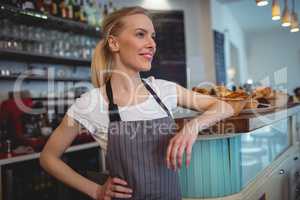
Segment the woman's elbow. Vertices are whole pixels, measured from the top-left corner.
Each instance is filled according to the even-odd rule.
[[[52,163],[54,159],[55,161],[56,156],[51,153],[50,151],[46,151],[48,150],[44,148],[42,152],[40,153],[39,162],[40,166],[45,170],[47,171],[47,168],[51,165],[51,161]]]
[[[45,168],[47,164],[46,165],[48,158],[48,156],[46,152],[42,151],[40,154],[39,161],[40,166],[45,169]]]
[[[225,113],[227,117],[231,117],[231,116],[235,115],[235,111],[232,105],[224,101],[221,102],[223,102],[224,112]]]
[[[216,100],[216,102],[215,102],[217,106],[216,106],[218,114],[222,115],[223,117],[221,118],[227,118],[233,116],[235,112],[231,104],[228,103],[224,101],[220,100]]]

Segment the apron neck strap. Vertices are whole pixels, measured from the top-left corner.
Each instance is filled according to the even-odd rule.
[[[121,120],[117,104],[114,104],[113,98],[113,94],[111,84],[111,82],[109,78],[108,81],[106,83],[106,93],[108,97],[109,102],[109,106],[108,110],[109,112],[109,116],[110,122],[117,121],[121,121]]]
[[[163,109],[167,113],[169,117],[172,117],[169,110],[168,109],[158,96],[152,88],[142,79],[142,81],[144,85],[146,88],[154,98],[157,102]]]
[[[106,84],[106,92],[108,97],[109,103],[109,114],[110,122],[117,121],[121,121],[121,119],[118,108],[117,104],[114,103],[113,99],[113,95],[110,78]],[[154,98],[156,101],[163,109],[167,114],[170,117],[172,117],[169,110],[168,109],[158,96],[154,90],[142,79],[142,81],[143,83],[146,88]]]

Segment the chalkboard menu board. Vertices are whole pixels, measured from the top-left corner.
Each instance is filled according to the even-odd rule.
[[[142,72],[141,75],[143,77],[147,77],[152,75],[159,78],[171,81],[176,82],[185,87],[186,87],[187,83],[186,76],[186,60],[185,45],[184,22],[184,18],[183,11],[151,11],[153,23],[155,27],[156,35],[157,51],[154,59],[152,63],[152,69],[148,72]]]
[[[220,84],[225,85],[226,83],[226,79],[225,60],[225,52],[224,45],[225,37],[223,33],[216,31],[214,31],[214,45],[215,61],[216,79],[217,84]]]

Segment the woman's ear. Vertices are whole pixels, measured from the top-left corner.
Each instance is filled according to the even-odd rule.
[[[119,43],[116,37],[114,36],[109,36],[108,41],[109,46],[112,52],[118,52],[119,50]]]

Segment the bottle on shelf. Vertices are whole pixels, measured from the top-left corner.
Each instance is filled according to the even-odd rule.
[[[113,1],[111,0],[109,0],[108,3],[108,13],[112,13],[115,9],[113,5]]]
[[[85,4],[85,1],[84,0],[80,0],[80,22],[86,23],[87,18],[86,20]]]
[[[6,140],[6,146],[5,144],[6,148],[6,151],[7,157],[12,157],[12,147],[11,140]]]
[[[59,16],[58,7],[58,0],[52,0],[51,3],[51,12],[50,10],[51,15],[55,16]]]
[[[107,4],[104,4],[103,10],[103,14],[102,15],[104,19],[108,14],[108,8]]]
[[[80,0],[75,0],[73,8],[74,16],[74,20],[76,21],[80,21]]]
[[[65,0],[62,0],[59,5],[59,7],[60,13],[62,18],[67,18],[68,16],[68,10],[66,5]]]
[[[87,1],[87,3],[85,5],[85,11],[87,18],[88,25],[89,24],[93,26],[95,25],[96,21],[95,16],[95,12],[96,8],[94,6],[94,1],[88,0]]]
[[[24,135],[27,137],[34,137],[37,131],[36,130],[36,123],[35,116],[33,114],[25,113],[24,115],[23,113],[22,119]]]
[[[18,8],[22,8],[22,0],[12,0],[10,3],[10,5],[14,6]]]
[[[45,11],[47,14],[51,14],[52,0],[44,0],[44,5]]]
[[[33,2],[28,0],[24,0],[22,4],[22,9],[25,10],[35,10],[35,7]]]
[[[44,13],[45,12],[44,1],[45,0],[36,0],[36,5],[35,6],[36,10]]]
[[[67,4],[66,4],[68,12],[66,13],[68,14],[67,17],[69,19],[74,19],[74,13],[73,8],[74,4],[74,0],[68,0]]]
[[[102,13],[102,5],[100,1],[101,0],[94,0],[95,2],[95,9],[96,7],[95,12],[95,17],[96,21],[95,26],[99,26],[97,27],[101,26],[102,20],[103,20]]]
[[[48,115],[49,114],[43,114],[41,117],[40,130],[41,128],[41,134],[46,137],[50,135],[52,132],[52,127],[49,120]]]

